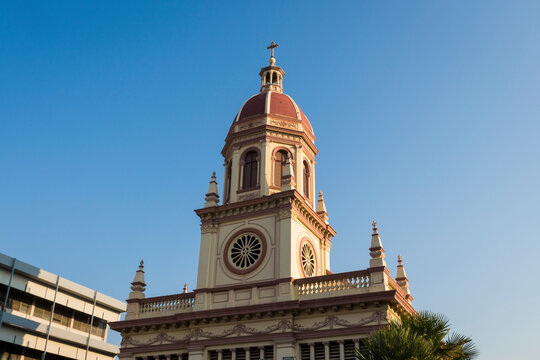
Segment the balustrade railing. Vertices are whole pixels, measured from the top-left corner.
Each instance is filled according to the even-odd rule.
[[[182,294],[172,295],[143,299],[139,302],[140,306],[139,312],[143,314],[160,312],[177,311],[191,311],[193,307],[195,297],[194,293],[184,293]]]
[[[349,272],[313,277],[294,280],[294,284],[298,295],[304,295],[321,294],[344,291],[354,289],[359,289],[368,288],[370,285],[370,276],[369,272],[365,270]]]
[[[370,286],[371,276],[369,270],[359,270],[361,271],[348,272],[293,280],[296,295],[301,299],[304,297],[332,296],[336,296],[366,292]],[[171,313],[188,312],[193,311],[195,300],[195,293],[183,293],[179,294],[141,299],[137,300],[139,304],[139,314],[144,317],[153,316],[150,314],[173,312]]]

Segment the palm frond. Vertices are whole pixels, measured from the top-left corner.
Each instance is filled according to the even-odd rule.
[[[357,351],[356,356],[359,360],[471,360],[478,356],[478,351],[471,338],[455,333],[449,335],[450,329],[449,321],[444,315],[425,311],[413,315],[405,315],[396,320],[390,322],[387,326],[371,335],[365,342],[364,346]]]

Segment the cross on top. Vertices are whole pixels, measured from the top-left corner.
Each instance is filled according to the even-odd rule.
[[[274,55],[274,49],[280,46],[278,45],[280,44],[278,44],[273,41],[272,41],[270,45],[271,46],[267,46],[267,49],[271,50],[271,56],[273,59]]]

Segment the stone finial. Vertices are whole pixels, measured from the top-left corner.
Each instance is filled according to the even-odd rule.
[[[145,290],[146,285],[144,277],[144,263],[142,259],[139,266],[132,283],[131,284],[131,290],[132,290],[129,295],[129,299],[136,298],[144,298],[145,296],[144,292]]]
[[[219,200],[218,190],[217,187],[216,174],[217,173],[213,172],[209,186],[208,191],[206,195],[205,200],[206,201],[204,207],[209,207],[218,206]]]
[[[281,182],[281,191],[285,191],[295,189],[295,185],[296,185],[295,181],[293,168],[289,158],[287,158],[284,168],[282,177]]]
[[[322,218],[325,223],[328,223],[328,215],[326,209],[325,203],[322,191],[320,191],[317,205],[317,214]]]
[[[187,287],[187,281],[184,285],[183,289],[183,293],[187,293],[188,292]]]
[[[374,220],[372,224],[373,226],[373,230],[371,243],[371,247],[369,248],[371,257],[370,262],[370,268],[383,266],[386,267],[385,255],[380,236],[378,232],[377,224]]]
[[[398,261],[396,278],[395,279],[397,283],[405,294],[406,295],[406,299],[410,302],[412,301],[412,297],[410,292],[408,278],[407,278],[401,255],[398,255]]]
[[[376,221],[373,221],[372,224],[373,228],[371,229],[373,229],[373,233],[372,233],[373,235],[378,234],[378,230]]]

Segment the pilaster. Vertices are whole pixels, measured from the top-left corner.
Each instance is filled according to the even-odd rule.
[[[215,284],[214,271],[216,264],[216,249],[217,243],[218,225],[210,223],[206,224],[202,223],[201,226],[201,237],[199,257],[199,262],[197,282],[197,288],[206,288],[211,287]]]
[[[238,198],[237,192],[240,184],[239,180],[240,168],[240,152],[238,147],[235,147],[233,151],[232,160],[231,183],[230,203],[236,202]]]
[[[261,143],[261,171],[260,182],[261,180],[260,187],[261,195],[267,195],[271,192],[269,188],[272,179],[270,179],[271,170],[270,167],[272,163],[271,151],[270,151],[268,142],[265,141]]]
[[[291,336],[291,338],[276,340],[275,342],[274,340],[276,353],[275,355],[275,359],[280,360],[287,358],[295,357],[296,356],[295,347],[296,340]]]

